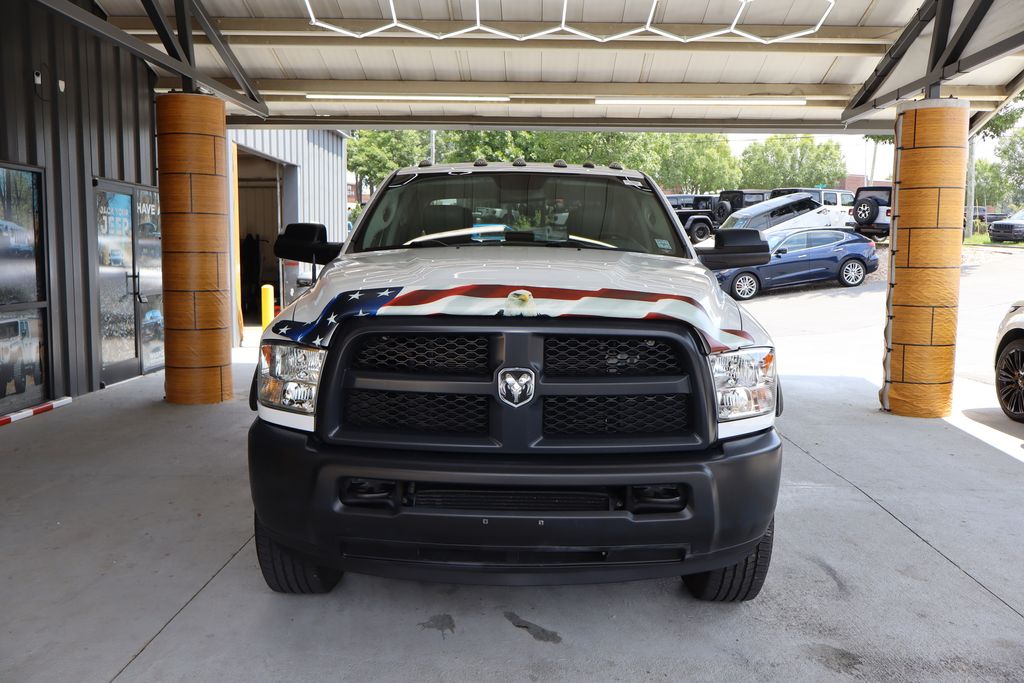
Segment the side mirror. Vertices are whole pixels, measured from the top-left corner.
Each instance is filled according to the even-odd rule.
[[[278,237],[274,245],[274,255],[279,258],[322,265],[327,264],[336,257],[341,251],[343,244],[327,242],[327,230],[324,225],[311,223],[294,223],[286,226],[285,230]]]
[[[713,248],[697,250],[698,256],[702,263],[711,270],[718,270],[749,266],[763,265],[769,263],[771,259],[771,253],[768,245],[758,230],[734,228],[725,230],[719,230],[715,235],[715,243]]]
[[[780,247],[782,248],[777,249],[775,253],[776,256],[780,256],[788,253],[788,248],[784,247]]]

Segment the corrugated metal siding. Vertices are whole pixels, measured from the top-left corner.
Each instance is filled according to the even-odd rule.
[[[330,240],[341,240],[346,238],[347,205],[345,140],[341,134],[326,130],[261,129],[232,129],[228,136],[240,146],[257,153],[296,167],[297,185],[294,204],[286,197],[283,204],[286,209],[285,222],[312,222],[327,225]],[[294,207],[292,215],[287,215],[288,207]],[[285,193],[289,189],[286,182]]]
[[[0,32],[0,161],[40,167],[44,175],[43,203],[46,232],[50,317],[50,361],[53,372],[52,393],[76,395],[98,388],[99,372],[93,334],[97,322],[95,304],[90,295],[96,246],[91,236],[94,177],[145,185],[156,185],[153,92],[155,77],[142,61],[80,30],[29,0],[5,0]],[[76,0],[78,5],[96,11],[89,0]],[[42,85],[34,85],[33,74],[40,71]],[[64,81],[63,92],[57,82]]]

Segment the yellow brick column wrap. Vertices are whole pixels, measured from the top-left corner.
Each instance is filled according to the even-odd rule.
[[[892,235],[890,239],[890,268],[886,326],[885,383],[880,395],[883,408],[899,415],[918,417],[943,417],[951,412],[965,193],[969,107],[967,100],[932,99],[903,103],[899,108],[895,130],[896,156]]]
[[[231,398],[231,319],[226,166],[226,126],[224,104],[220,99],[200,94],[173,93],[159,96],[156,101],[159,184],[162,214],[163,280],[165,327],[165,399],[172,403],[199,404],[217,403]]]

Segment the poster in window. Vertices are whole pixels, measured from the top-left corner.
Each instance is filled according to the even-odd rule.
[[[40,196],[40,175],[36,172],[0,167],[0,306],[35,302],[45,300],[43,281]]]
[[[41,308],[14,312],[0,312],[0,416],[44,402],[46,397],[45,378],[44,327]]]

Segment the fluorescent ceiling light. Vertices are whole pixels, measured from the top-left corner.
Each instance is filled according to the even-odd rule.
[[[510,97],[504,96],[473,96],[419,95],[393,95],[389,94],[369,95],[318,93],[309,93],[305,95],[306,99],[315,100],[383,101],[414,101],[459,102],[510,102]]]
[[[595,105],[649,105],[656,106],[660,105],[669,106],[801,106],[806,105],[806,98],[739,97],[733,98],[613,98],[599,97],[594,100]]]

